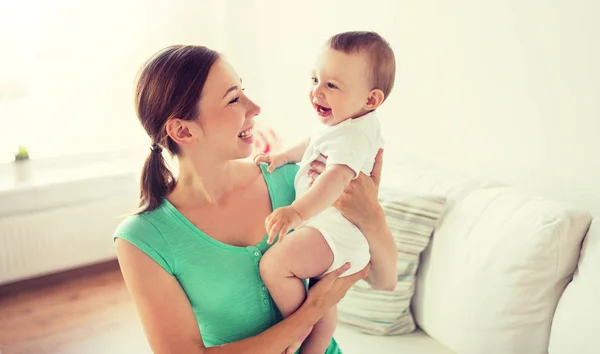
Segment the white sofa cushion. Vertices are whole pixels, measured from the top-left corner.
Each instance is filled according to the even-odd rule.
[[[416,291],[413,301],[413,311],[417,323],[423,330],[449,348],[462,354],[507,354],[547,354],[551,320],[559,298],[575,268],[582,239],[589,225],[591,215],[508,187],[489,187],[458,195],[448,209],[428,248],[422,255],[422,264],[418,274]]]
[[[384,337],[365,334],[344,326],[338,326],[334,336],[344,354],[366,354],[370,353],[377,354],[452,354],[456,353],[444,346],[421,331],[416,331],[410,334],[399,336],[392,336]]]
[[[403,155],[396,155],[391,158],[385,159],[381,184],[383,188],[408,191],[414,194],[425,195],[443,196],[447,197],[447,208],[453,201],[462,199],[465,195],[476,189],[500,186],[501,183],[489,180],[479,177],[467,172],[450,169],[418,157]]]
[[[600,304],[600,217],[596,217],[584,241],[578,266],[572,281],[567,287],[560,300],[553,321],[549,352],[551,354],[595,354],[600,352]]]

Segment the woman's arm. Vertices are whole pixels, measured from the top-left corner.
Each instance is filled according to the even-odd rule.
[[[368,271],[368,267],[361,272],[350,276],[338,278],[349,267],[341,268],[327,275],[309,291],[308,298],[299,310],[269,329],[253,337],[216,347],[205,348],[199,331],[197,322],[188,299],[175,278],[169,274],[148,256],[136,247],[125,240],[116,239],[116,252],[127,287],[136,306],[149,343],[154,353],[177,353],[206,354],[251,353],[280,354],[308,328],[313,325],[334,305],[343,297],[348,289],[357,281],[365,277]]]
[[[371,261],[372,268],[370,272],[365,280],[375,289],[393,291],[397,284],[398,279],[397,266],[398,251],[396,243],[387,225],[383,216],[373,218],[372,222],[359,227],[363,232],[367,239],[370,247]]]
[[[384,212],[378,201],[378,194],[383,162],[383,149],[380,149],[375,159],[375,163],[370,177],[361,173],[359,177],[353,180],[344,191],[342,195],[334,204],[349,220],[359,227],[367,239],[370,247],[371,259],[371,269],[366,280],[374,289],[393,290],[397,283],[397,259],[398,255],[397,246],[385,220]],[[314,178],[325,170],[325,164],[315,161],[311,165]]]

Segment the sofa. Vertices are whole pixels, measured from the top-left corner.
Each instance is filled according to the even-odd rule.
[[[517,188],[466,173],[445,168],[414,157],[401,157],[394,160],[387,158],[381,186],[429,195],[444,196],[448,202],[427,249],[422,253],[411,309],[418,329],[410,334],[398,336],[370,336],[340,324],[335,335],[345,353],[478,354],[585,354],[600,353],[600,342],[596,342],[595,335],[600,335],[600,260],[600,216],[593,216],[587,211],[567,203],[551,200]]]

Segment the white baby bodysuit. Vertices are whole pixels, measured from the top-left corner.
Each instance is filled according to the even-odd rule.
[[[300,167],[295,179],[296,198],[302,197],[309,188],[310,179],[308,175],[310,163],[316,160],[324,161],[323,156],[327,157],[326,165],[342,164],[351,168],[355,173],[355,178],[362,172],[367,175],[371,173],[377,152],[383,145],[380,125],[375,112],[371,112],[363,116],[355,119],[349,119],[334,126],[324,128],[311,138],[310,143],[300,163]],[[360,271],[369,263],[370,257],[368,244],[362,232],[335,208],[332,206],[303,223],[300,227],[312,227],[320,231],[330,247],[334,256],[334,261],[324,275],[340,267],[346,262],[351,262],[351,268],[345,272],[344,276],[350,275]]]

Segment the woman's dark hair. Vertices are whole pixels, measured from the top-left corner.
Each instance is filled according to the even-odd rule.
[[[212,66],[220,56],[217,52],[202,46],[177,45],[165,48],[149,59],[142,67],[138,77],[136,86],[135,103],[136,112],[141,124],[152,141],[149,155],[146,160],[142,172],[140,186],[141,190],[138,213],[144,213],[155,209],[162,203],[162,199],[175,187],[175,181],[174,176],[167,166],[162,154],[163,147],[167,149],[171,155],[175,156],[180,153],[178,145],[167,135],[165,125],[170,118],[177,118],[185,120],[193,120],[198,118],[198,103],[210,70]]]

